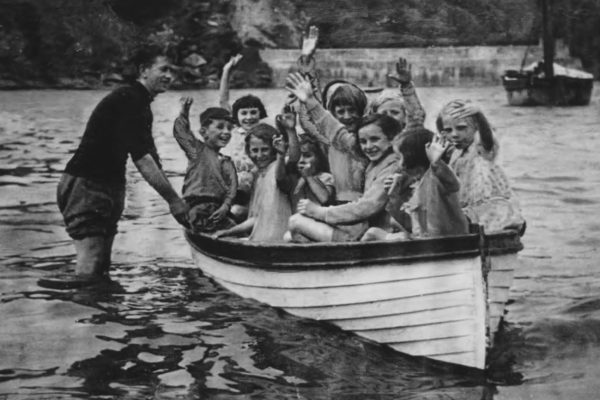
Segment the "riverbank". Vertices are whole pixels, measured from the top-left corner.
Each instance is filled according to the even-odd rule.
[[[388,74],[393,73],[398,57],[404,57],[411,63],[414,83],[419,87],[456,86],[482,86],[499,85],[501,76],[506,69],[519,69],[522,63],[526,65],[543,58],[541,46],[450,46],[445,47],[358,49],[319,49],[316,54],[317,66],[322,82],[326,82],[336,79],[345,79],[363,86],[386,87],[392,85],[386,78]],[[82,77],[58,77],[51,82],[38,80],[13,80],[0,78],[0,89],[5,90],[36,89],[67,89],[80,90],[110,88],[120,83],[120,74],[103,74],[89,75]],[[295,70],[299,49],[262,49],[259,53],[260,57],[272,70],[271,87],[283,87],[288,74]],[[581,69],[581,60],[570,56],[567,48],[559,44],[556,49],[556,61],[563,65]],[[217,88],[218,80],[216,75],[203,80],[209,84],[195,84],[176,82],[174,89],[186,90],[191,89]]]

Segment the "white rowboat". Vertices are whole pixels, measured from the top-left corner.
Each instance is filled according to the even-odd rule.
[[[195,264],[206,275],[231,292],[283,309],[293,315],[327,322],[405,353],[481,369],[485,368],[487,348],[498,328],[509,293],[518,253],[522,248],[519,234],[511,230],[489,235],[474,234],[407,241],[292,244],[271,244],[238,240],[213,239],[209,236],[186,234]]]

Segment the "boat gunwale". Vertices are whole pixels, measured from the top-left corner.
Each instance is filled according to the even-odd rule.
[[[397,263],[406,264],[423,261],[472,257],[479,255],[483,252],[487,255],[496,255],[518,253],[523,247],[517,232],[511,231],[503,231],[486,235],[484,245],[479,234],[473,234],[417,239],[409,241],[387,241],[327,243],[272,243],[217,239],[205,234],[196,234],[186,231],[184,236],[193,249],[215,260],[234,265],[270,270],[286,270],[329,269]]]

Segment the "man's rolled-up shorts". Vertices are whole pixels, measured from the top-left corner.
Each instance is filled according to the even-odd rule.
[[[57,189],[57,202],[65,223],[67,232],[72,239],[79,240],[89,237],[100,236],[107,237],[114,236],[117,232],[117,225],[124,209],[125,193],[125,184],[103,183],[94,181],[86,178],[73,176],[64,172]]]

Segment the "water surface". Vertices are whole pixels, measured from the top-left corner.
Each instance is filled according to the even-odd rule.
[[[396,353],[323,324],[294,317],[251,300],[242,299],[222,289],[193,268],[182,232],[168,213],[167,205],[143,180],[131,164],[128,170],[127,207],[114,245],[112,276],[118,285],[107,290],[51,291],[36,285],[40,277],[73,270],[74,251],[55,203],[55,189],[61,172],[78,142],[90,112],[106,91],[30,91],[0,92],[0,316],[0,398],[121,399],[162,398],[253,399],[591,399],[600,391],[600,273],[598,268],[600,237],[600,112],[600,93],[596,90],[590,107],[563,108],[508,108],[502,87],[481,88],[424,88],[419,91],[428,114],[427,125],[432,128],[436,111],[451,98],[469,98],[479,103],[496,129],[501,146],[501,161],[520,199],[528,227],[503,331],[492,355],[493,368],[487,375],[454,369]],[[178,111],[178,97],[183,94],[194,96],[192,128],[196,129],[199,109],[217,103],[215,90],[162,94],[153,102],[155,140],[170,180],[180,189],[186,161],[171,135],[171,124]],[[271,118],[286,94],[280,90],[256,91],[266,102]],[[233,91],[233,100],[248,91]]]

